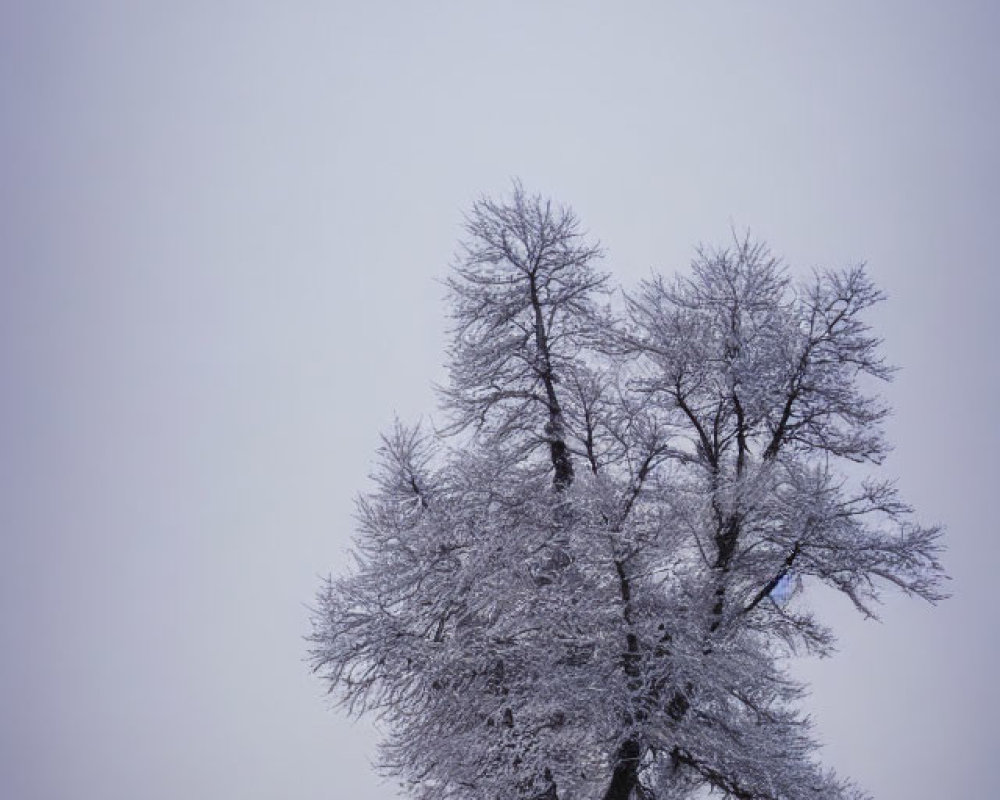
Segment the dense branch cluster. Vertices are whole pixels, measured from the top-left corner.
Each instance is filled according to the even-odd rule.
[[[816,581],[836,588],[868,616],[886,584],[931,601],[940,599],[939,529],[918,526],[890,483],[871,474],[888,450],[880,426],[887,408],[863,389],[891,376],[863,314],[883,298],[861,267],[820,273],[796,283],[763,244],[745,238],[724,249],[699,251],[688,276],[645,281],[613,314],[599,246],[588,241],[571,210],[525,193],[517,184],[509,201],[481,200],[467,217],[466,238],[449,282],[453,323],[449,386],[441,390],[450,423],[442,433],[398,426],[384,438],[376,489],[359,500],[355,568],[325,585],[315,616],[311,660],[336,695],[355,713],[373,712],[385,725],[381,766],[422,800],[680,800],[712,790],[742,800],[845,800],[861,793],[816,764],[808,723],[795,706],[803,690],[786,675],[784,658],[795,649],[830,653],[833,634],[801,607],[797,594]]]

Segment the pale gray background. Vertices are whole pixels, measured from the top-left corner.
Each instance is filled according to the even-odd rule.
[[[322,574],[343,564],[354,494],[364,488],[378,434],[397,411],[409,420],[434,410],[431,380],[443,377],[443,274],[459,233],[461,212],[481,192],[504,193],[512,176],[570,203],[608,247],[608,266],[623,283],[686,264],[696,243],[724,240],[731,225],[752,227],[799,268],[865,260],[892,300],[875,317],[891,359],[905,367],[888,393],[897,410],[889,430],[898,447],[889,465],[925,520],[948,524],[953,599],[936,609],[892,598],[880,624],[856,621],[845,604],[822,598],[844,634],[838,658],[797,668],[816,683],[812,704],[829,762],[885,799],[995,798],[1000,774],[996,507],[998,496],[997,238],[1000,124],[1000,14],[991,2],[394,3],[5,2],[0,10],[0,770],[3,800],[180,800],[266,798],[389,800],[395,793],[369,770],[373,734],[328,709],[304,662],[307,609]]]

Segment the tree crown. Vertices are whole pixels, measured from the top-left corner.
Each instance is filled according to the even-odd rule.
[[[883,298],[862,266],[817,272],[796,282],[763,243],[737,236],[729,247],[699,250],[687,275],[643,281],[616,316],[605,307],[609,278],[597,268],[602,249],[586,238],[572,210],[526,193],[518,183],[509,199],[476,202],[449,283],[453,322],[449,385],[441,391],[452,424],[439,434],[398,425],[384,438],[375,490],[360,499],[355,568],[323,589],[314,622],[312,663],[351,711],[376,713],[387,725],[381,765],[420,798],[666,800],[713,790],[733,798],[840,800],[860,793],[816,764],[808,721],[795,707],[802,690],[786,674],[784,656],[800,647],[830,653],[833,634],[800,606],[795,596],[814,581],[834,587],[870,616],[885,584],[933,602],[941,598],[940,529],[918,525],[890,482],[872,473],[889,448],[880,425],[888,410],[867,384],[892,377],[864,313]],[[860,479],[839,464],[867,465]]]

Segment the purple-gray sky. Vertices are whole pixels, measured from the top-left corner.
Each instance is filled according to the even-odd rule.
[[[328,710],[303,661],[307,611],[321,574],[341,567],[351,528],[352,496],[363,489],[378,435],[396,412],[411,419],[434,410],[431,380],[442,377],[444,310],[439,283],[458,236],[461,211],[481,192],[504,192],[511,176],[571,204],[608,249],[607,266],[623,284],[686,265],[695,246],[749,225],[797,268],[866,261],[892,299],[875,317],[891,359],[904,368],[888,393],[897,410],[889,429],[897,448],[888,465],[924,521],[948,524],[953,598],[936,609],[891,597],[882,624],[863,623],[835,598],[818,601],[840,625],[842,653],[826,663],[802,663],[827,761],[886,800],[993,796],[1000,781],[1000,639],[994,600],[999,545],[994,511],[998,490],[997,224],[1000,217],[1000,13],[991,2],[683,3],[251,3],[15,2],[0,9],[0,796],[12,800],[200,800],[270,798],[392,800],[395,791],[371,772],[372,731]]]

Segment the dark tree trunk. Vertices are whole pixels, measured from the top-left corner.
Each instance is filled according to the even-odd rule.
[[[641,749],[639,743],[634,740],[627,740],[620,745],[616,758],[616,762],[611,781],[602,800],[630,800],[637,785],[639,761],[641,757]]]
[[[548,414],[548,419],[545,431],[549,441],[551,461],[554,469],[554,485],[557,491],[562,492],[570,486],[574,477],[573,467],[565,440],[562,412],[555,389],[556,377],[553,373],[548,336],[548,332],[545,327],[542,305],[538,292],[535,275],[532,271],[529,275],[530,299],[534,315],[535,337],[539,363],[539,373],[545,389]]]

